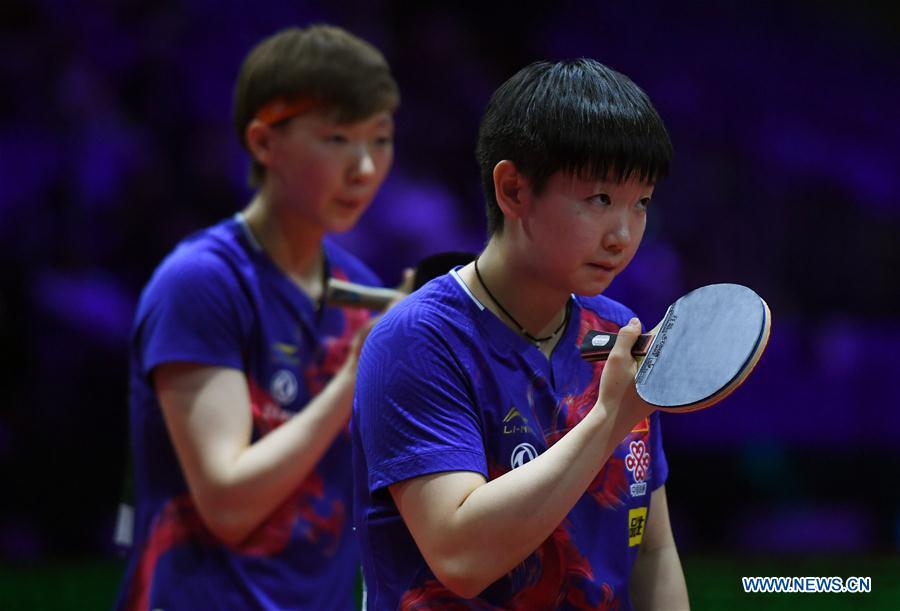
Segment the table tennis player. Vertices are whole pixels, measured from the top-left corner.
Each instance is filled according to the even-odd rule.
[[[655,183],[668,172],[672,149],[666,128],[645,93],[626,77],[591,59],[555,63],[539,62],[520,70],[493,94],[481,122],[477,150],[487,207],[489,242],[474,262],[430,282],[398,305],[377,324],[362,349],[352,421],[355,496],[354,519],[363,559],[368,609],[687,609],[687,589],[670,526],[664,484],[668,473],[657,412],[633,396],[636,364],[629,351],[641,327],[629,308],[601,295],[639,248]],[[622,333],[607,363],[587,363],[579,355],[580,340],[589,328]]]
[[[364,264],[327,238],[326,233],[351,229],[374,197],[392,162],[392,116],[399,100],[398,89],[382,53],[339,27],[316,26],[284,30],[260,42],[244,59],[234,90],[234,118],[237,135],[252,158],[250,179],[256,195],[241,213],[185,239],[160,265],[142,294],[133,330],[130,417],[135,472],[136,516],[134,543],[117,606],[124,609],[352,609],[359,562],[350,519],[352,489],[348,424],[360,346],[371,318],[366,310],[327,307],[322,290],[329,276],[372,285],[380,282]]]

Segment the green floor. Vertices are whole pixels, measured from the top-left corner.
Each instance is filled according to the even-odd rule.
[[[763,609],[770,610],[810,610],[823,611],[848,609],[900,611],[900,556],[878,557],[836,556],[738,559],[724,556],[688,556],[683,559],[693,609],[736,611]],[[29,567],[0,566],[0,611],[73,611],[110,609],[122,568],[116,561],[65,562],[60,562]],[[773,576],[872,577],[872,592],[867,594],[745,594],[741,586],[741,576]]]

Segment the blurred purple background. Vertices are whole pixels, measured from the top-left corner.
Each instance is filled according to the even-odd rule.
[[[893,5],[810,1],[710,3],[560,1],[531,7],[520,2],[437,4],[381,0],[332,2],[97,1],[13,0],[0,3],[0,381],[5,399],[0,407],[0,560],[13,562],[59,556],[107,554],[125,464],[127,339],[136,297],[156,264],[182,236],[235,212],[247,202],[246,159],[230,128],[231,87],[240,62],[254,42],[282,27],[325,20],[348,28],[384,50],[402,89],[394,170],[360,227],[340,239],[393,285],[404,268],[431,252],[480,248],[485,236],[483,205],[473,153],[480,114],[494,88],[531,60],[592,56],[629,75],[649,93],[670,129],[676,153],[672,176],[658,187],[648,233],[635,263],[608,291],[652,325],[677,296],[702,284],[724,281],[748,284],[769,301],[774,317],[771,345],[751,379],[723,404],[696,414],[663,417],[671,472],[668,488],[675,533],[683,552],[894,552],[900,549],[900,364],[891,354],[900,337],[900,14]]]

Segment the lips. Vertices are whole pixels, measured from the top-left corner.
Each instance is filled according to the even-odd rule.
[[[341,207],[348,210],[356,210],[363,206],[364,202],[361,200],[355,200],[335,199],[336,203]]]
[[[616,271],[616,266],[612,264],[606,263],[588,263],[591,267],[605,271],[610,273]]]

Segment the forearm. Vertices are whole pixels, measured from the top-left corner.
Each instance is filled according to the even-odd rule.
[[[445,524],[441,538],[441,546],[436,553],[445,584],[463,594],[474,595],[519,564],[547,539],[584,493],[615,448],[635,424],[620,410],[613,411],[614,417],[601,406],[596,406],[581,422],[545,452],[530,462],[478,487],[467,496]]]
[[[648,551],[642,550],[636,561],[631,578],[630,589],[633,607],[639,611],[664,610],[680,611],[689,609],[689,602],[686,584],[677,549],[674,542]]]
[[[355,368],[352,363],[344,366],[317,396],[284,424],[252,443],[252,415],[244,374],[235,370],[179,365],[167,366],[158,372],[158,391],[168,427],[193,498],[205,523],[219,537],[229,543],[239,543],[296,490],[347,423],[352,402]]]
[[[288,498],[308,476],[335,439],[345,428],[350,414],[355,376],[354,370],[342,369],[320,393],[298,413],[277,428],[240,451],[223,472],[209,499],[215,511],[224,512],[235,539],[242,539],[251,532],[275,509]]]

